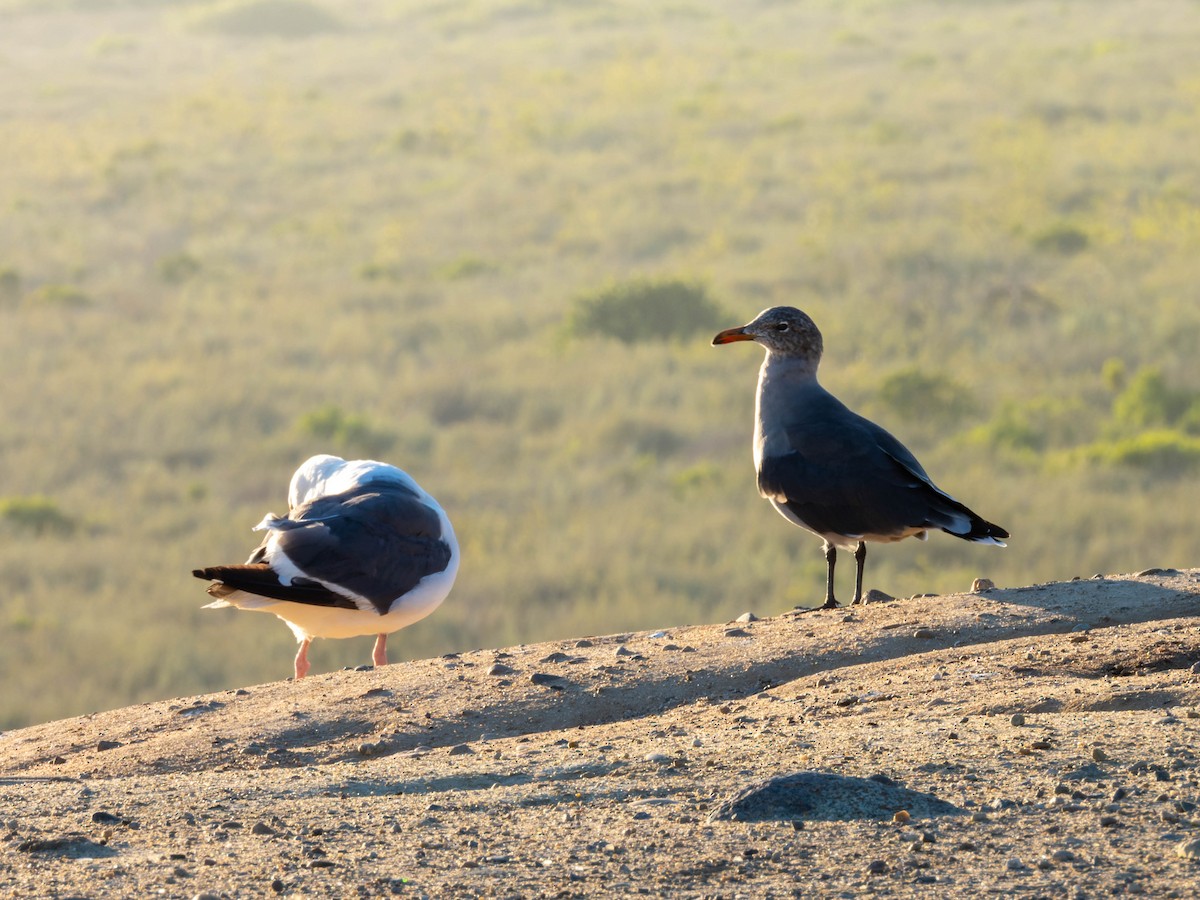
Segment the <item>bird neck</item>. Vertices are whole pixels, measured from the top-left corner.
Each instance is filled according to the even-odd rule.
[[[786,432],[779,429],[780,425],[788,422],[791,418],[789,407],[794,403],[797,388],[818,385],[816,374],[817,362],[809,359],[768,354],[760,369],[756,402],[754,449],[756,468],[760,468],[763,455],[778,455],[786,452]],[[768,431],[768,423],[772,423],[779,433],[775,434]]]
[[[759,398],[765,391],[776,390],[784,386],[791,387],[816,382],[817,376],[818,360],[793,356],[784,356],[768,353],[761,367],[759,377]]]

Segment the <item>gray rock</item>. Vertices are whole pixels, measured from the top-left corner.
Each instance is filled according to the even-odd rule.
[[[1183,858],[1196,860],[1200,860],[1200,839],[1195,839],[1178,845],[1176,849],[1176,855]]]
[[[821,772],[806,771],[778,777],[751,785],[716,806],[708,816],[709,821],[741,821],[746,822],[806,820],[819,821],[839,821],[863,819],[891,820],[897,811],[905,810],[915,817],[928,818],[947,815],[964,815],[964,810],[934,795],[909,789],[886,779],[853,777]]]

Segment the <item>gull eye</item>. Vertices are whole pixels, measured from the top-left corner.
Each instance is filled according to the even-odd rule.
[[[789,330],[789,322],[781,322],[774,325],[773,329],[778,332],[785,332]]]

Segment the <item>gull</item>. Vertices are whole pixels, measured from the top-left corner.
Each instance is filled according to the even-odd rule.
[[[206,590],[217,599],[204,608],[230,607],[275,614],[290,627],[300,645],[294,663],[295,679],[303,678],[311,667],[306,654],[313,638],[344,638],[376,634],[372,658],[375,666],[387,665],[386,635],[429,615],[446,597],[455,581],[461,556],[447,513],[405,471],[385,463],[317,454],[303,463],[290,480],[287,518],[268,513],[254,529],[267,535],[243,565],[216,566],[193,570],[196,577],[214,582]]]
[[[1003,547],[1009,532],[987,521],[935,485],[913,454],[885,429],[850,410],[818,383],[817,371],[823,352],[822,335],[809,315],[791,306],[766,309],[747,325],[722,331],[713,338],[714,346],[754,340],[767,350],[758,381],[753,452],[759,491],[784,518],[822,538],[827,571],[824,609],[839,607],[834,592],[834,572],[838,548],[855,551],[856,576],[853,604],[861,603],[866,542],[895,542],[911,536],[924,541],[935,528],[964,540]]]

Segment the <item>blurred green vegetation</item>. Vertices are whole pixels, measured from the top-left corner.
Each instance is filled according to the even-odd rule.
[[[286,677],[295,644],[273,617],[209,609],[192,567],[242,560],[257,541],[249,527],[284,505],[291,471],[315,451],[381,456],[409,470],[451,512],[465,558],[456,591],[433,616],[392,638],[397,657],[772,613],[822,597],[820,544],[788,524],[756,496],[749,443],[758,348],[708,346],[718,308],[734,327],[773,303],[804,307],[826,332],[825,384],[908,443],[939,484],[1014,534],[1004,552],[939,537],[874,550],[867,585],[896,594],[964,589],[980,574],[1006,586],[1197,561],[1200,307],[1194,261],[1200,255],[1199,18],[1191,0],[939,4],[930,0],[855,0],[557,4],[508,0],[329,3],[0,0],[0,498],[0,728],[144,700]],[[674,338],[649,305],[621,306],[630,286],[676,284],[692,290],[694,321]],[[367,661],[366,640],[317,643],[317,671]],[[580,326],[581,297],[601,303],[611,325]]]
[[[601,336],[614,338],[627,344],[668,340],[684,340],[718,330],[729,317],[709,296],[705,286],[676,279],[643,279],[611,284],[597,291],[588,293],[576,299],[567,317],[566,332],[571,337]]]

